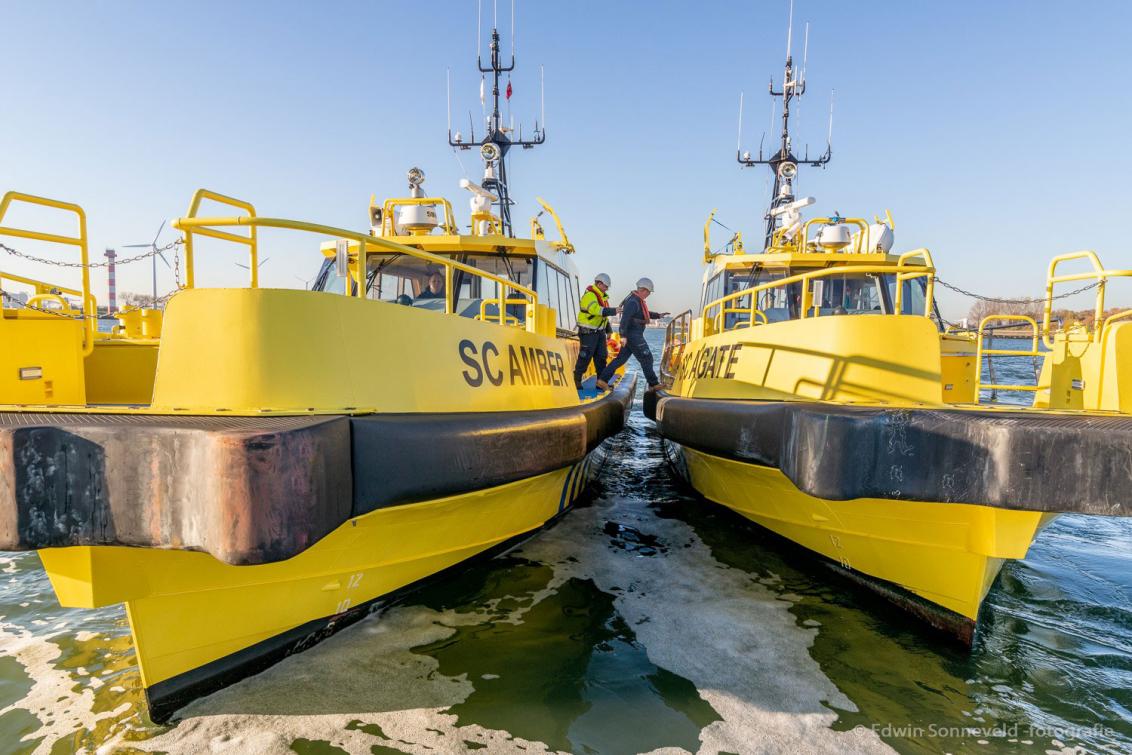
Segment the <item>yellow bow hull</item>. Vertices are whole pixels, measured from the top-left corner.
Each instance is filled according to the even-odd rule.
[[[263,669],[298,645],[312,641],[361,617],[373,603],[478,555],[496,551],[533,532],[569,508],[599,467],[600,448],[570,467],[497,487],[424,502],[381,509],[349,520],[306,551],[285,561],[252,566],[231,566],[205,553],[116,546],[81,546],[41,550],[40,556],[62,606],[90,608],[125,602],[140,670],[154,720],[161,720],[190,699],[213,691],[238,678]]]

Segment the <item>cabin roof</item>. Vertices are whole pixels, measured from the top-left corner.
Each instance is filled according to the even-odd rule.
[[[488,235],[467,235],[432,234],[420,236],[402,235],[390,237],[381,237],[399,244],[414,247],[437,255],[450,255],[468,253],[480,253],[497,254],[501,252],[518,256],[538,256],[539,252],[534,239],[513,238],[496,234]],[[331,257],[335,254],[335,241],[326,241],[321,244],[320,249],[324,256]],[[372,254],[388,253],[388,251],[375,246],[367,249],[367,253]],[[357,244],[351,244],[355,249]]]

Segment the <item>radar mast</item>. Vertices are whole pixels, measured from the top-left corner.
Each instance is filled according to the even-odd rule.
[[[510,149],[517,146],[528,149],[545,142],[545,122],[541,125],[536,121],[532,137],[524,139],[520,128],[518,134],[504,123],[500,108],[501,78],[515,68],[514,39],[509,64],[503,65],[500,49],[500,36],[497,28],[492,26],[489,65],[485,66],[481,55],[477,55],[478,68],[481,74],[491,74],[491,93],[492,111],[486,122],[486,135],[477,140],[474,126],[471,127],[470,139],[465,140],[458,131],[454,134],[449,123],[449,145],[463,150],[479,147],[481,156],[486,164],[482,187],[493,195],[504,236],[514,236],[510,210],[513,203],[510,197],[508,181],[507,160]],[[510,82],[508,78],[506,96],[510,99]],[[484,100],[483,82],[481,78],[481,100]]]
[[[786,57],[783,80],[780,90],[776,91],[773,80],[769,84],[768,91],[772,98],[780,98],[782,102],[781,129],[779,149],[765,158],[761,142],[757,158],[753,158],[749,152],[743,152],[740,146],[737,151],[737,161],[744,167],[767,165],[772,171],[774,179],[771,201],[765,216],[765,233],[764,248],[770,247],[774,232],[780,225],[786,206],[794,204],[793,181],[800,166],[824,167],[831,159],[832,111],[832,98],[830,112],[830,127],[826,150],[818,158],[810,159],[807,147],[801,159],[793,153],[790,129],[791,103],[796,98],[800,99],[806,90],[805,63],[808,52],[808,37],[809,27],[807,23],[802,66],[796,70],[791,52],[793,13],[793,4],[791,0],[788,27]],[[742,137],[742,99],[740,99],[740,145]]]

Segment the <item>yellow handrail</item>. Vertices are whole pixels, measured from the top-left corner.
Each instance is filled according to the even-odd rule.
[[[97,305],[91,292],[89,270],[88,243],[85,212],[79,205],[9,190],[0,201],[0,236],[9,236],[73,246],[77,246],[80,251],[82,291],[73,293],[82,296],[84,329],[83,357],[93,353],[96,330]],[[72,212],[77,216],[79,225],[79,235],[75,237],[50,234],[26,229],[2,226],[2,222],[12,202],[19,202]]]
[[[68,294],[82,298],[83,294],[80,290],[70,288],[51,283],[0,271],[0,291],[3,287],[1,282],[8,280],[25,285],[33,286],[36,294],[52,293],[56,291]]]
[[[745,307],[737,307],[735,308],[723,307],[720,313],[723,319],[724,324],[726,324],[726,316],[730,314],[741,315],[748,315],[748,319],[744,320],[737,320],[731,329],[736,329],[740,327],[750,327],[754,325],[764,325],[770,323],[764,312],[758,309],[753,309]],[[761,318],[761,322],[757,321]]]
[[[184,237],[186,276],[186,288],[195,288],[195,275],[193,237],[194,233],[209,237],[249,246],[250,288],[258,288],[258,250],[256,230],[255,226],[251,224],[248,237],[227,233],[206,227],[220,224],[208,222],[188,229],[173,225],[186,231]],[[255,209],[251,203],[202,188],[194,192],[186,217],[201,220],[210,220],[196,217],[202,201],[207,199],[225,205],[246,211],[250,216],[255,217]]]
[[[923,277],[928,277],[925,289],[925,309],[924,316],[931,316],[931,304],[934,300],[934,264],[930,251],[925,247],[900,254],[896,267],[903,267],[906,260],[915,257],[920,257],[923,262],[923,266],[931,269],[933,273],[921,272],[897,273],[896,286],[895,314],[903,314],[903,288],[902,283],[907,280]]]
[[[1053,293],[1055,285],[1060,283],[1089,280],[1096,280],[1098,285],[1095,300],[1094,328],[1090,339],[1097,343],[1102,339],[1103,327],[1097,327],[1103,318],[1106,284],[1109,278],[1132,277],[1132,270],[1109,270],[1104,268],[1095,252],[1089,249],[1056,256],[1052,259],[1048,269],[1046,287],[1046,299],[1044,304],[1042,334],[1045,345],[1049,348],[1054,347],[1050,330],[1054,297]],[[1056,275],[1056,270],[1061,263],[1086,258],[1091,264],[1093,269],[1089,272]]]
[[[986,388],[993,390],[1028,391],[1035,392],[1039,390],[1039,385],[1030,386],[1001,384],[982,384],[982,357],[990,355],[1013,356],[1029,356],[1034,357],[1042,355],[1038,347],[1039,330],[1034,318],[1024,315],[989,315],[980,321],[978,332],[976,353],[975,400],[978,404],[981,389]],[[1029,323],[1032,329],[1031,346],[1030,350],[1004,349],[984,349],[985,328],[990,321],[1012,321]]]
[[[931,260],[930,253],[925,249],[903,255],[898,265],[858,265],[823,268],[804,272],[749,288],[739,290],[708,303],[704,308],[704,318],[712,321],[715,333],[723,330],[723,305],[746,296],[751,296],[750,307],[739,308],[741,312],[756,311],[757,295],[764,291],[799,283],[803,283],[801,307],[801,318],[809,318],[813,295],[810,284],[816,279],[839,275],[854,274],[892,274],[903,275],[905,279],[929,275],[929,286],[925,293],[925,316],[930,315],[934,290],[931,284],[935,274],[934,266],[922,265],[915,266],[903,264],[903,258],[912,254],[919,254],[927,261]],[[710,314],[714,308],[720,309],[715,315]]]
[[[785,242],[784,237],[791,228],[785,227],[777,229],[772,235],[771,243],[769,251],[782,252],[805,253],[807,245],[810,243],[808,238],[810,229],[814,224],[828,224],[835,220],[830,217],[810,218],[798,232],[794,234],[793,241]],[[868,223],[862,218],[837,218],[838,222],[856,225],[860,230],[854,243],[853,255],[862,253],[865,240],[868,235]]]
[[[481,300],[480,308],[480,312],[474,319],[482,321],[490,321],[494,318],[486,312],[488,304],[495,304],[498,309],[497,315],[495,316],[500,324],[513,325],[521,325],[519,318],[506,313],[506,305],[522,305],[526,308],[530,303],[527,299],[504,298],[502,295],[500,297]]]
[[[502,219],[490,212],[485,212],[481,213],[472,213],[471,217],[472,225],[472,236],[503,235]],[[482,234],[478,233],[479,223],[484,222],[488,223],[487,233]]]
[[[405,206],[442,205],[444,209],[444,220],[442,227],[447,235],[458,235],[458,229],[454,219],[454,213],[450,202],[442,197],[409,197],[387,199],[383,206],[382,229],[382,236],[397,236],[396,229],[396,219],[395,214],[396,208]]]
[[[253,228],[264,227],[304,231],[353,241],[368,255],[372,250],[397,253],[413,257],[444,268],[446,282],[445,313],[454,314],[455,294],[452,288],[453,280],[452,271],[458,270],[497,283],[502,297],[508,293],[518,293],[527,297],[528,311],[526,329],[533,332],[536,327],[535,318],[530,316],[531,307],[538,303],[538,295],[534,290],[510,280],[462,263],[381,237],[320,224],[277,218],[236,216],[224,218],[180,218],[173,221],[174,227],[187,232],[201,232],[201,228],[213,226],[225,227],[248,226]],[[352,266],[356,291],[353,295],[363,299],[366,294],[366,262],[355,257]],[[348,296],[351,287],[345,287]]]

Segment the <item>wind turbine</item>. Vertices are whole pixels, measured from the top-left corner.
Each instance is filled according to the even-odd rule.
[[[155,251],[152,257],[152,288],[153,306],[157,307],[157,272],[156,261],[159,256],[166,266],[172,268],[169,262],[164,256],[161,251],[157,248],[157,242],[164,228],[165,221],[163,221],[159,229],[152,242],[145,244],[124,245],[123,248],[151,248]]]
[[[266,257],[263,259],[258,261],[256,266],[257,272],[262,268],[262,266],[268,262],[270,258]],[[234,264],[239,267],[250,271],[250,266],[239,262],[235,262]]]

